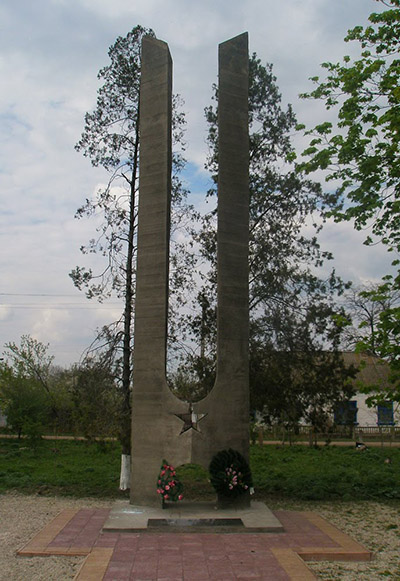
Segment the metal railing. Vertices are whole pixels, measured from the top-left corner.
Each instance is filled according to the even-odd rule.
[[[351,442],[359,442],[363,443],[374,442],[390,444],[396,442],[400,442],[400,426],[362,426],[356,425],[344,426],[334,426],[324,431],[320,431],[311,426],[297,426],[292,429],[277,425],[272,427],[258,428],[252,436],[252,441],[260,443],[271,441],[275,441],[294,443],[298,442],[318,443]]]

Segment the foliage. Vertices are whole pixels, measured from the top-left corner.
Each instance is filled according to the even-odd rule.
[[[215,501],[215,492],[209,480],[209,472],[202,466],[194,464],[186,464],[180,466],[176,469],[177,475],[184,488],[185,494],[185,498],[194,501]]]
[[[400,142],[399,138],[400,114],[400,60],[396,58],[400,47],[400,0],[388,0],[386,4],[390,9],[384,12],[370,14],[368,27],[358,26],[349,31],[345,41],[359,41],[362,57],[353,61],[349,56],[345,56],[342,63],[322,63],[327,72],[327,79],[321,82],[318,76],[312,79],[317,85],[316,89],[303,97],[323,100],[327,109],[338,108],[337,129],[329,120],[306,132],[314,137],[304,153],[311,159],[302,166],[309,172],[320,168],[328,171],[327,180],[340,182],[333,196],[337,205],[331,213],[337,221],[353,219],[356,229],[364,229],[372,220],[372,234],[379,239],[391,250],[400,250],[400,203],[399,198],[400,178]],[[374,240],[368,236],[366,243],[371,244]]]
[[[349,31],[345,41],[357,41],[360,48],[360,58],[353,60],[348,56],[343,57],[343,63],[322,63],[327,72],[326,80],[322,81],[316,76],[312,79],[317,86],[315,90],[303,97],[323,100],[327,110],[337,109],[337,127],[329,120],[306,132],[313,137],[308,148],[303,154],[311,158],[300,166],[308,172],[323,168],[327,173],[326,180],[339,183],[332,196],[335,206],[326,214],[333,216],[335,221],[352,220],[357,230],[371,228],[371,234],[366,237],[365,244],[370,245],[377,240],[382,242],[390,252],[400,253],[400,88],[400,61],[397,57],[400,49],[400,0],[380,1],[390,9],[369,15],[369,23],[366,27],[358,26]],[[400,357],[400,307],[390,305],[391,297],[398,292],[400,280],[399,259],[394,259],[391,265],[397,268],[397,274],[388,273],[379,287],[361,294],[379,312],[373,332],[362,338],[359,348],[372,351],[390,363],[392,388],[381,396],[399,401]]]
[[[400,307],[398,303],[399,292],[397,286],[390,282],[385,284],[381,284],[375,289],[364,294],[364,296],[376,304],[384,304],[385,306],[379,313],[374,332],[364,337],[357,345],[357,349],[361,351],[375,350],[376,355],[389,364],[389,371],[388,384],[375,386],[373,392],[367,400],[368,405],[372,406],[389,401],[400,403],[400,348],[399,344],[400,330]]]
[[[398,358],[396,323],[399,317],[400,290],[391,285],[386,288],[381,284],[374,284],[370,283],[350,290],[346,295],[346,309],[351,318],[345,328],[344,337],[347,347],[354,348],[357,352],[371,354],[377,358],[377,365],[389,370],[388,377],[384,372],[379,381],[364,383],[357,381],[359,390],[369,396],[366,400],[367,405],[373,407],[391,402],[395,403],[394,410],[400,406],[400,372]]]
[[[101,166],[110,173],[110,179],[105,188],[99,188],[94,200],[86,199],[85,204],[77,210],[76,218],[101,214],[105,219],[97,229],[98,236],[89,241],[89,245],[80,247],[83,254],[99,252],[109,257],[105,269],[98,277],[92,271],[78,266],[70,275],[78,289],[87,288],[87,298],[97,297],[101,300],[115,290],[119,296],[124,296],[126,292],[124,268],[129,250],[129,245],[133,245],[133,233],[136,221],[136,201],[139,143],[138,110],[139,102],[141,54],[141,41],[144,36],[154,36],[154,31],[137,26],[124,37],[118,37],[109,50],[110,63],[99,71],[98,78],[103,83],[98,92],[96,108],[93,112],[85,114],[85,127],[80,140],[75,149],[90,159],[93,166]]]
[[[229,498],[235,498],[247,492],[252,486],[252,478],[250,468],[245,458],[237,451],[229,449],[218,452],[211,460],[209,468],[211,484],[219,495]]]
[[[123,299],[123,313],[120,321],[111,328],[104,328],[97,338],[102,346],[106,346],[115,368],[120,370],[122,387],[125,396],[122,401],[123,431],[123,454],[130,454],[130,393],[132,338],[132,317],[134,294],[133,284],[137,219],[137,189],[139,158],[139,97],[140,85],[141,41],[144,35],[154,36],[154,31],[137,26],[124,37],[118,37],[109,50],[110,64],[99,71],[98,78],[104,82],[98,91],[96,110],[85,115],[85,127],[76,149],[90,159],[93,166],[101,166],[109,172],[110,178],[105,188],[99,188],[93,200],[87,199],[84,205],[78,209],[76,217],[102,216],[103,220],[97,228],[97,236],[89,241],[89,245],[80,247],[83,253],[99,253],[107,258],[105,269],[98,275],[83,267],[77,267],[69,274],[79,290],[86,288],[87,298],[95,297],[101,301],[114,292]],[[118,350],[122,350],[122,366],[120,362],[121,354]]]
[[[361,294],[363,299],[377,306],[378,316],[373,331],[361,337],[357,344],[357,350],[361,352],[373,352],[381,361],[383,365],[388,365],[389,373],[386,381],[381,381],[377,384],[360,386],[362,391],[370,396],[366,400],[367,405],[371,407],[379,405],[385,405],[388,401],[396,404],[393,409],[398,409],[400,405],[400,370],[399,347],[398,343],[400,330],[400,309],[398,301],[398,289],[394,289],[391,284],[389,288],[379,285],[374,289]]]
[[[65,391],[61,386],[59,370],[53,366],[53,357],[48,354],[49,345],[44,344],[28,335],[23,335],[18,346],[15,342],[7,343],[0,366],[0,396],[1,406],[7,417],[8,426],[19,435],[30,433],[34,436],[44,432],[45,427],[54,422],[59,425],[61,420],[66,420],[65,408],[69,405],[65,402]]]
[[[215,380],[214,369],[214,361],[203,357],[198,357],[189,352],[186,356],[185,361],[179,365],[175,372],[170,375],[168,382],[173,392],[182,400],[188,402],[194,402],[203,399],[209,392],[212,388]]]
[[[134,277],[132,262],[136,256],[137,204],[140,138],[139,129],[139,102],[141,67],[141,43],[144,36],[155,37],[154,31],[137,25],[124,37],[118,37],[109,50],[110,64],[100,70],[97,76],[103,83],[98,92],[96,108],[92,113],[86,113],[84,131],[75,149],[91,160],[93,167],[101,166],[109,172],[110,176],[107,186],[99,188],[94,199],[86,199],[85,204],[77,210],[76,217],[102,216],[103,220],[97,230],[97,236],[80,248],[84,254],[99,253],[107,257],[105,269],[98,275],[83,267],[77,267],[69,274],[79,289],[86,289],[87,298],[97,298],[101,301],[115,291],[119,297],[127,297],[129,278],[129,266]],[[178,147],[184,148],[183,137],[185,121],[184,114],[180,109],[182,104],[179,96],[174,96],[173,135],[175,147],[173,158],[174,175],[173,180],[174,201],[179,205],[186,195],[178,176],[185,162]]]
[[[137,25],[124,37],[118,37],[109,50],[110,63],[99,71],[98,77],[102,84],[98,92],[96,109],[85,116],[85,127],[76,149],[91,160],[92,166],[102,166],[110,175],[107,184],[98,189],[93,199],[88,198],[75,214],[77,218],[94,216],[98,223],[95,236],[81,250],[83,254],[98,253],[105,258],[105,269],[96,274],[89,268],[78,266],[69,274],[76,287],[86,291],[86,296],[101,301],[114,294],[123,300],[123,311],[119,320],[99,331],[95,341],[88,349],[89,354],[95,350],[101,350],[108,359],[121,383],[123,393],[121,419],[123,426],[121,433],[124,454],[130,454],[130,393],[132,369],[133,333],[133,311],[135,292],[135,271],[138,216],[138,182],[140,139],[139,124],[139,102],[141,67],[141,43],[144,36],[155,36],[153,31]],[[174,143],[172,188],[175,224],[184,227],[190,209],[185,202],[186,193],[179,178],[179,173],[185,164],[182,154],[184,148],[183,135],[185,121],[179,97],[175,96],[173,100],[173,139]],[[172,284],[173,288],[182,288],[182,283],[190,269],[192,259],[185,251],[185,244],[175,244],[177,251],[173,257],[174,266]],[[183,300],[183,294],[178,297]]]
[[[334,276],[328,281],[321,281],[311,273],[310,266],[321,266],[324,260],[331,258],[331,254],[321,250],[315,237],[305,238],[304,229],[325,198],[322,193],[319,184],[306,179],[296,171],[292,161],[294,154],[289,138],[296,125],[295,116],[290,106],[285,112],[280,105],[281,99],[271,65],[264,65],[254,53],[250,59],[249,116],[250,152],[250,309],[254,312],[269,302],[283,302],[285,297],[308,292],[326,292],[330,285],[341,287],[341,283]],[[216,183],[218,166],[218,136],[217,121],[218,109],[211,106],[206,109],[206,116],[209,126],[208,142],[210,147],[210,154],[206,166],[211,172]],[[202,255],[215,265],[216,249],[216,233],[213,223],[215,211],[206,216],[199,237]],[[208,195],[216,195],[214,187]]]
[[[7,425],[9,429],[19,437],[23,434],[43,433],[45,424],[49,422],[50,408],[48,398],[39,385],[31,379],[20,375],[15,375],[10,368],[2,366],[0,373],[0,405],[7,418]]]
[[[250,59],[249,116],[250,150],[250,252],[249,260],[250,284],[251,347],[250,354],[252,407],[261,411],[272,397],[270,415],[281,420],[284,406],[290,401],[299,411],[304,411],[309,378],[315,374],[314,387],[318,388],[321,402],[323,398],[322,367],[327,377],[338,378],[343,370],[337,356],[324,357],[324,365],[313,371],[316,357],[323,358],[322,351],[337,349],[342,326],[337,324],[338,315],[334,300],[336,293],[342,293],[346,285],[332,272],[323,278],[317,272],[332,255],[321,249],[316,236],[319,230],[314,215],[318,215],[321,207],[330,203],[318,184],[296,171],[291,137],[297,123],[292,108],[282,109],[279,91],[270,65],[263,65],[254,53]],[[199,292],[194,306],[196,310],[187,317],[187,323],[198,350],[187,357],[179,371],[183,377],[182,368],[186,369],[187,388],[194,385],[194,398],[202,396],[213,387],[215,375],[216,308],[216,209],[204,217],[199,233],[195,234],[203,261],[203,285]],[[210,151],[207,166],[213,176],[215,186],[208,192],[209,196],[215,196],[218,168],[218,107],[212,104],[205,111],[209,127],[208,140]],[[281,350],[289,367],[277,373],[271,362],[276,353],[278,358]],[[283,382],[286,395],[277,411],[278,398],[273,397],[273,392],[282,388]],[[337,392],[326,390],[326,401]],[[218,91],[214,86],[214,101],[218,102]],[[298,381],[292,390],[294,376]],[[341,376],[339,386],[344,385]],[[311,237],[305,234],[311,230]]]
[[[71,388],[73,405],[73,417],[75,432],[83,435],[89,440],[109,438],[117,436],[121,427],[121,393],[117,386],[114,378],[109,367],[103,365],[101,361],[92,358],[87,360],[81,366],[75,366],[71,373],[72,379],[72,384]]]
[[[6,350],[3,354],[7,361],[6,365],[17,373],[25,377],[28,377],[38,382],[42,387],[45,392],[50,393],[50,373],[54,357],[48,354],[49,344],[46,345],[28,335],[22,335],[19,346],[15,342],[6,343]]]
[[[0,405],[7,417],[7,424],[12,433],[30,435],[33,439],[43,434],[55,431],[64,433],[73,431],[90,439],[116,436],[121,428],[121,391],[117,385],[108,361],[99,357],[87,359],[81,364],[68,369],[57,368],[52,365],[53,357],[48,354],[49,345],[45,345],[29,336],[22,336],[20,346],[13,343],[6,344],[5,358],[0,365]]]
[[[299,422],[303,419],[320,431],[325,431],[330,425],[333,411],[341,402],[346,401],[354,394],[354,388],[350,380],[355,376],[355,367],[346,367],[340,353],[336,350],[326,351],[309,341],[309,329],[304,328],[303,322],[288,319],[287,324],[292,327],[288,332],[288,337],[285,337],[285,329],[280,329],[279,343],[281,348],[277,350],[270,342],[265,342],[265,338],[253,339],[250,346],[250,359],[251,409],[259,410],[267,425],[279,423],[289,430],[295,430]]]
[[[381,284],[368,283],[357,287],[352,287],[345,295],[345,305],[346,311],[350,318],[345,329],[344,338],[346,348],[352,350],[358,346],[358,350],[367,350],[374,355],[379,357],[381,344],[378,340],[377,334],[380,323],[380,317],[393,308],[397,307],[400,301],[400,289],[388,289],[388,293],[381,293]]]
[[[183,486],[176,474],[175,469],[165,460],[163,460],[157,482],[157,492],[161,497],[163,502],[168,500],[169,501],[177,502],[183,499]]]

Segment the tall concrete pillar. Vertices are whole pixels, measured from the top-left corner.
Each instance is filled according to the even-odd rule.
[[[169,251],[171,180],[171,112],[172,90],[172,62],[167,43],[145,36],[142,46],[142,65],[140,99],[140,164],[137,280],[135,310],[132,414],[131,503],[151,505],[159,503],[156,492],[156,479],[164,456],[171,462],[181,463],[189,461],[189,453],[178,439],[181,427],[180,419],[171,412],[183,413],[188,407],[172,395],[166,383],[166,363]]]
[[[239,451],[247,458],[249,453],[249,379],[248,356],[249,320],[248,285],[249,203],[249,147],[248,122],[248,34],[244,33],[219,45],[218,128],[219,139],[218,143],[219,161],[218,190],[217,276],[218,294],[217,321],[217,374],[215,386],[209,395],[194,408],[208,415],[201,423],[201,441],[199,437],[193,438],[194,461],[206,465],[217,451],[230,447]]]
[[[248,330],[248,211],[249,201],[248,168],[249,158],[248,135],[248,36],[243,34],[219,45],[219,168],[218,193],[218,303],[217,376],[215,386],[207,397],[190,408],[171,393],[166,382],[166,364],[171,164],[171,109],[172,63],[167,44],[149,37],[143,40],[140,109],[141,148],[140,153],[138,253],[135,317],[132,411],[131,504],[156,506],[160,501],[156,493],[156,482],[162,458],[176,466],[190,462],[198,463],[207,468],[214,453],[230,447],[248,457],[249,443]]]

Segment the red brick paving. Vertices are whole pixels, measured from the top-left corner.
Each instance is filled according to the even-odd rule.
[[[276,511],[276,515],[284,527],[284,533],[121,533],[101,532],[109,513],[109,509],[84,509],[76,511],[64,511],[17,554],[27,556],[56,554],[88,556],[76,577],[76,581],[175,581],[192,581],[259,580],[280,581],[295,579],[311,580],[315,578],[302,559],[355,560],[370,560],[371,553],[316,514],[291,511]]]

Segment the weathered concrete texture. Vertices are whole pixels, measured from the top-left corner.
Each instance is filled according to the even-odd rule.
[[[103,527],[103,532],[153,532],[158,529],[170,532],[231,532],[244,533],[267,532],[283,532],[283,527],[278,519],[263,502],[252,502],[248,508],[244,509],[219,510],[214,503],[207,502],[189,503],[181,502],[169,505],[166,509],[145,507],[128,505],[127,501],[116,501]]]
[[[175,398],[166,384],[166,364],[171,156],[171,106],[172,64],[167,44],[149,37],[143,40],[140,115],[141,147],[140,156],[140,184],[137,281],[132,412],[132,447],[131,504],[155,506],[160,503],[156,490],[156,481],[163,458],[175,466],[190,462],[198,463],[207,468],[214,454],[222,449],[232,447],[248,457],[249,440],[248,361],[248,37],[244,34],[220,45],[219,60],[219,161],[218,238],[218,366],[216,384],[210,395],[194,406],[194,416],[188,415],[188,405]]]
[[[169,246],[171,174],[171,119],[172,63],[167,44],[149,37],[143,40],[140,109],[141,148],[140,153],[138,250],[136,304],[135,309],[133,394],[132,405],[131,503],[154,505],[160,504],[156,491],[156,482],[163,457],[177,465],[190,461],[190,438],[179,438],[182,423],[173,413],[185,413],[188,406],[173,396],[166,383],[166,364]]]
[[[215,386],[210,394],[195,406],[195,411],[208,414],[201,424],[201,434],[195,434],[193,444],[193,461],[206,466],[216,452],[230,447],[239,451],[247,458],[249,450],[249,391],[248,368],[248,250],[249,228],[249,150],[248,123],[248,35],[246,33],[220,44],[219,49],[219,99],[218,103],[219,119],[218,232],[217,236],[218,250],[218,297],[217,376]]]

